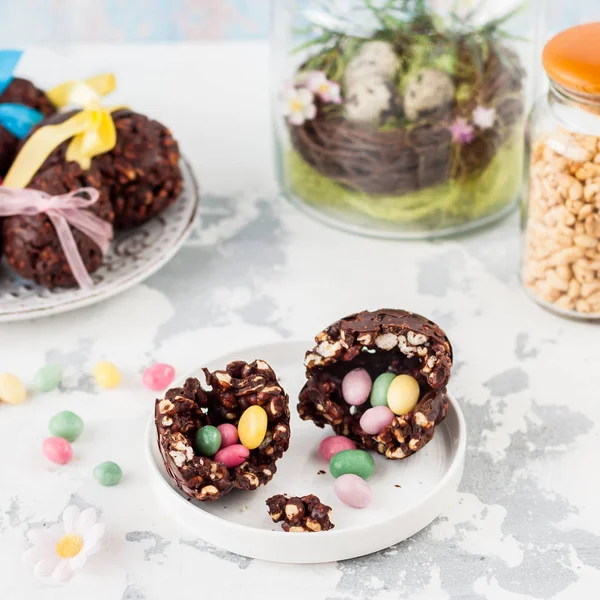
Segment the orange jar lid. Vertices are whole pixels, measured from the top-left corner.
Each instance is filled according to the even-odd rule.
[[[591,95],[600,95],[600,21],[570,28],[560,33],[548,42],[543,53],[543,65],[549,77],[558,84],[570,90]]]

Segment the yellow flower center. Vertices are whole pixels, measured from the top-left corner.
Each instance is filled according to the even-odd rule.
[[[83,547],[83,539],[81,536],[74,534],[69,534],[62,537],[56,544],[56,552],[60,558],[65,559],[73,558],[79,554]]]
[[[303,110],[303,106],[301,102],[301,101],[296,99],[291,101],[290,106],[292,112],[300,112]]]
[[[319,89],[321,93],[326,93],[329,91],[329,87],[328,83],[325,83],[321,84]]]

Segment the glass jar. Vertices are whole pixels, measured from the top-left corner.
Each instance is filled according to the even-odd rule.
[[[273,0],[272,46],[279,177],[284,194],[296,204],[330,224],[363,234],[403,238],[422,238],[454,234],[490,222],[510,212],[516,205],[522,182],[527,89],[524,67],[533,51],[530,15],[517,0],[498,2],[464,0]],[[530,36],[519,46],[517,35]]]
[[[549,41],[544,50],[543,63],[550,80],[550,90],[533,108],[528,127],[528,159],[529,178],[523,204],[522,219],[524,242],[522,257],[522,279],[526,290],[537,302],[563,315],[584,318],[600,318],[600,22],[570,28]]]

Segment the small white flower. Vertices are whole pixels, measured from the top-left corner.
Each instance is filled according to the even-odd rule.
[[[339,104],[342,103],[340,86],[338,83],[328,80],[324,72],[318,71],[310,73],[305,85],[313,94],[318,95],[323,102]]]
[[[81,512],[76,506],[69,506],[64,511],[61,522],[47,529],[34,529],[28,532],[28,539],[34,545],[24,553],[24,561],[30,566],[37,577],[52,577],[55,581],[63,582],[68,581],[76,571],[83,567],[88,557],[98,550],[105,531],[104,525],[96,522],[97,518],[96,511],[91,508]]]
[[[305,88],[297,88],[291,87],[284,93],[283,102],[282,113],[288,120],[290,124],[298,126],[303,124],[307,120],[313,119],[317,113],[317,109],[314,103],[314,96],[312,92]]]
[[[492,107],[493,108],[486,108],[482,106],[477,106],[472,113],[472,117],[473,123],[483,130],[493,128],[496,118],[496,109]]]

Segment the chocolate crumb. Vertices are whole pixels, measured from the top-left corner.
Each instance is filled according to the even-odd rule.
[[[274,522],[282,522],[282,529],[286,532],[315,532],[326,531],[334,528],[334,524],[330,522],[331,507],[322,504],[319,498],[311,494],[301,497],[293,497],[279,494],[269,498],[266,502],[269,514]]]

